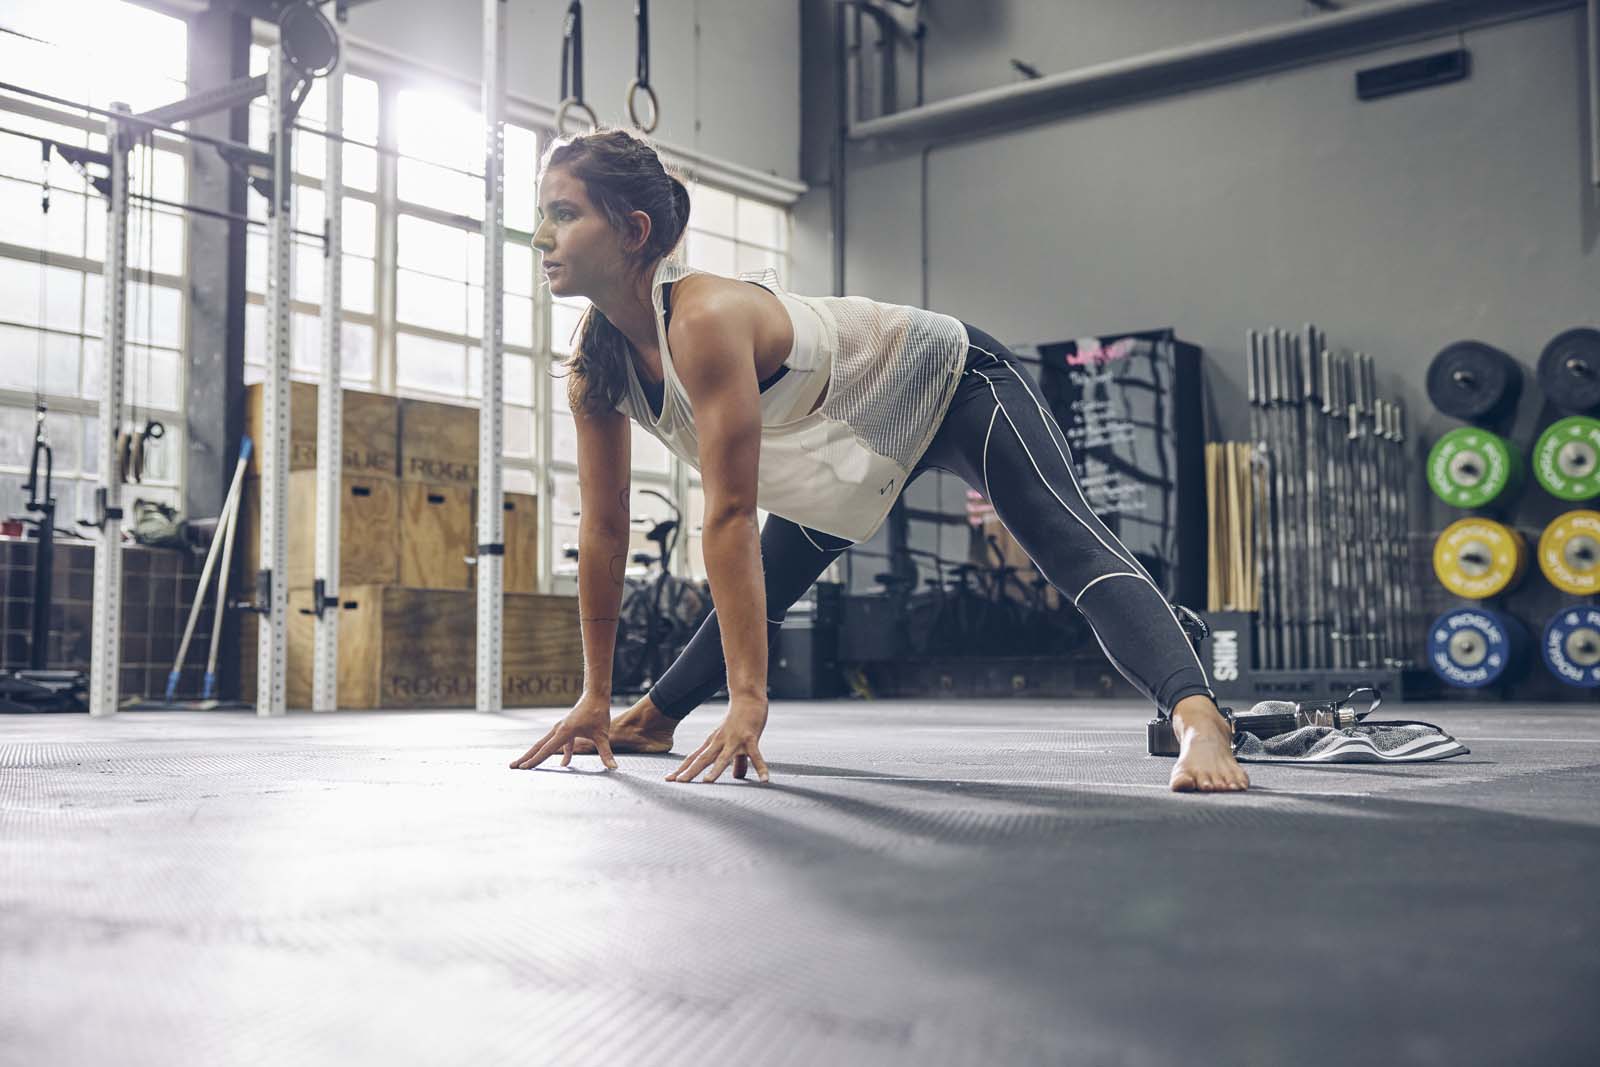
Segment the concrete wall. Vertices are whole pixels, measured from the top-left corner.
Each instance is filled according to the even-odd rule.
[[[922,159],[916,151],[851,146],[848,156],[845,290],[889,300],[919,302],[977,324],[1006,341],[1031,342],[1169,325],[1205,350],[1215,439],[1243,439],[1247,428],[1245,330],[1316,322],[1334,343],[1377,356],[1380,396],[1404,398],[1423,444],[1456,424],[1431,412],[1423,392],[1424,369],[1443,344],[1469,336],[1502,347],[1531,366],[1549,337],[1571,326],[1600,323],[1600,198],[1589,179],[1582,7],[1575,8],[1177,96],[934,148],[926,159],[927,275],[922,272]],[[1049,73],[1297,17],[1305,5],[1255,2],[1199,5],[1005,0],[984,6],[934,5],[929,9],[927,100],[1016,81],[1007,60],[1017,54]],[[1463,82],[1366,103],[1354,99],[1356,70],[1457,47],[1472,51],[1473,75]],[[1531,444],[1543,399],[1535,386],[1527,390],[1514,437]],[[807,180],[826,179],[812,163],[823,127],[807,115]],[[959,494],[929,486],[915,506],[959,507]],[[826,287],[831,277],[814,265],[805,282]],[[827,218],[816,202],[801,204],[801,218]],[[809,200],[825,199],[831,191],[819,183]]]
[[[795,4],[769,0],[658,0],[650,5],[650,80],[661,103],[661,120],[654,136],[662,141],[791,180],[799,175],[799,9]],[[481,76],[480,0],[380,0],[350,10],[349,36],[393,53],[475,80]],[[636,34],[632,3],[591,3],[584,5],[584,92],[603,124],[627,125],[624,95],[635,74]],[[508,91],[554,106],[558,98],[565,0],[510,0],[507,31]]]

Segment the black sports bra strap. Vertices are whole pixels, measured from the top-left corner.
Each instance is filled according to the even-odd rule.
[[[671,290],[674,283],[669,282],[662,285],[663,306],[663,323],[665,327],[670,327],[671,302]],[[785,364],[779,367],[772,375],[758,383],[758,391],[763,392],[789,372],[789,367]],[[755,284],[771,292],[766,286],[751,279],[740,279]]]

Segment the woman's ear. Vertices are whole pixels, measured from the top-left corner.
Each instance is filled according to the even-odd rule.
[[[653,227],[651,217],[641,209],[632,212],[627,216],[630,230],[628,245],[629,251],[637,251],[645,247],[648,242]]]

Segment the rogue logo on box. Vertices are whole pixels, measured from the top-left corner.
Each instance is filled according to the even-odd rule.
[[[1214,679],[1222,681],[1233,681],[1239,678],[1239,652],[1237,631],[1229,630],[1217,630],[1212,632],[1212,672]]]

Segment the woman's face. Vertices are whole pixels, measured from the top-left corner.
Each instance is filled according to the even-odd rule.
[[[590,202],[583,182],[561,166],[548,168],[540,183],[537,227],[532,244],[542,255],[541,265],[552,294],[560,296],[586,295],[607,289],[615,278],[623,273],[626,263],[621,236],[613,229],[604,213]]]

